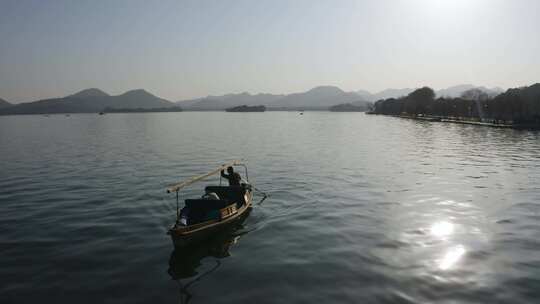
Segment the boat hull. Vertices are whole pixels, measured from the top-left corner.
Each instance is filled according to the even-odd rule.
[[[181,248],[202,242],[211,238],[217,234],[228,229],[230,229],[244,221],[246,219],[252,208],[248,207],[243,214],[231,220],[226,223],[212,227],[207,228],[200,231],[189,235],[183,235],[176,232],[174,228],[170,228],[169,232],[171,239],[175,248]]]
[[[198,227],[191,229],[188,227],[182,227],[174,226],[169,229],[168,233],[170,236],[175,248],[182,248],[208,239],[220,232],[229,229],[242,222],[250,214],[252,207],[252,196],[251,192],[248,192],[247,198],[247,203],[239,209],[237,213],[224,219],[206,224],[193,225]]]

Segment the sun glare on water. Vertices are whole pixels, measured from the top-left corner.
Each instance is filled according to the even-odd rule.
[[[459,245],[453,248],[452,248],[448,251],[446,253],[443,258],[439,261],[438,265],[441,270],[447,270],[451,268],[458,262],[465,253],[466,251],[463,245]]]
[[[462,244],[452,247],[447,251],[445,252],[443,257],[437,261],[438,268],[442,270],[447,270],[452,268],[462,257],[466,253],[466,249]],[[445,238],[453,234],[456,226],[452,223],[447,221],[440,221],[433,224],[430,228],[430,234],[435,237],[440,238]]]
[[[438,237],[443,237],[448,236],[452,234],[454,230],[454,225],[451,223],[446,221],[442,221],[440,222],[435,223],[431,226],[430,231],[431,235]]]

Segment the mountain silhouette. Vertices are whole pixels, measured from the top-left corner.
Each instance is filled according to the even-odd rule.
[[[110,97],[111,103],[108,107],[119,108],[161,108],[175,106],[172,102],[158,97],[142,89],[138,89],[136,90],[132,90],[120,95]]]
[[[382,91],[375,94],[374,95],[374,101],[382,99],[392,98],[403,97],[401,96],[406,96],[415,90],[416,89],[410,88],[397,89],[389,88],[391,89],[386,89]]]
[[[396,98],[400,97],[405,96],[415,90],[411,88],[407,88],[399,89],[389,88],[376,93],[370,93],[369,91],[365,90],[357,90],[355,93],[359,95],[362,99],[363,100],[373,102],[381,99]]]
[[[10,107],[12,106],[12,104],[3,99],[0,98],[0,109]]]
[[[353,92],[345,92],[339,88],[334,86],[318,86],[306,92],[289,94],[288,95],[260,94],[253,95],[245,92],[238,94],[229,94],[221,96],[210,96],[189,100],[180,101],[176,103],[185,109],[194,110],[221,110],[232,107],[244,105],[250,106],[257,105],[264,105],[270,108],[290,109],[301,108],[327,108],[334,105],[344,103],[365,103],[361,96]]]
[[[110,96],[110,95],[99,89],[95,88],[89,88],[91,89],[86,89],[69,96],[70,97],[80,98],[99,97],[103,97]]]
[[[174,107],[174,106],[189,110],[224,110],[228,108],[244,105],[248,106],[263,105],[270,109],[292,110],[297,109],[326,109],[332,106],[343,104],[351,104],[355,106],[363,107],[369,102],[374,102],[382,99],[395,98],[406,96],[416,89],[409,88],[397,89],[390,88],[373,94],[365,90],[359,90],[355,92],[346,92],[335,86],[318,86],[305,92],[289,94],[251,94],[247,92],[217,96],[211,96],[180,101],[174,103],[156,96],[142,89],[132,90],[116,96],[112,96],[97,88],[89,88],[65,97],[47,99],[13,105],[4,101],[0,101],[0,114],[37,114],[60,113],[89,113],[102,111],[106,108],[113,109],[150,109]],[[477,89],[493,97],[504,91],[499,88],[488,88],[475,86],[468,84],[463,84],[436,91],[436,96],[459,97],[464,93],[473,89]]]
[[[361,99],[359,95],[353,92],[345,92],[339,88],[334,86],[318,86],[306,92],[289,94],[269,105],[272,107],[290,107],[294,108],[299,107],[327,107],[339,104],[355,102]]]
[[[238,94],[228,94],[220,96],[210,96],[188,100],[178,101],[176,104],[186,109],[195,110],[224,110],[228,108],[243,105],[251,106],[256,105],[267,105],[283,97],[283,95],[264,94],[262,93],[254,95],[246,92]]]
[[[228,94],[220,96],[210,96],[177,102],[178,105],[185,109],[192,110],[223,110],[227,108],[244,105],[252,106],[255,105],[264,105],[270,109],[299,109],[303,108],[320,109],[342,104],[352,104],[359,107],[365,107],[367,102],[374,102],[382,99],[395,98],[406,96],[415,90],[414,88],[403,88],[401,89],[389,88],[376,93],[371,93],[366,90],[358,90],[354,92],[346,92],[335,86],[319,86],[305,92],[284,95],[264,94],[259,94],[253,95],[246,92],[238,94]],[[491,97],[495,96],[501,93],[503,89],[497,88],[490,89],[467,84],[459,85],[436,91],[437,96],[459,97],[465,92],[471,89],[478,89],[486,93]]]
[[[93,88],[80,91],[80,92],[64,97],[40,100],[32,102],[17,104],[10,107],[1,109],[0,114],[41,114],[64,113],[88,113],[99,112],[106,108],[117,108],[128,109],[133,108],[144,109],[173,107],[175,104],[171,102],[153,95],[142,89],[129,91],[123,94],[115,96],[111,96],[98,89]]]

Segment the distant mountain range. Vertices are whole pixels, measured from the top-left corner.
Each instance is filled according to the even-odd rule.
[[[381,99],[394,98],[405,96],[412,92],[414,88],[394,89],[388,89],[373,94],[364,90],[360,90],[353,92],[346,92],[335,86],[319,86],[305,92],[289,94],[251,94],[246,92],[238,94],[229,94],[218,96],[212,96],[180,101],[174,103],[153,95],[142,89],[132,90],[117,96],[112,96],[96,88],[87,89],[65,97],[40,100],[26,103],[12,104],[0,99],[0,114],[39,114],[62,113],[89,113],[102,111],[106,108],[113,109],[160,109],[179,106],[183,109],[190,110],[221,110],[242,105],[251,106],[265,105],[269,110],[285,110],[314,109],[325,110],[332,106],[343,104],[350,104],[360,107],[366,107],[369,102],[374,102]],[[500,94],[504,91],[498,87],[490,89],[471,85],[459,85],[436,91],[437,96],[444,97],[458,97],[465,91],[476,88],[485,92],[492,96]]]
[[[269,106],[276,107],[323,107],[327,107],[338,104],[357,102],[365,103],[365,101],[357,94],[353,92],[345,92],[339,88],[334,86],[320,86],[303,93],[295,93],[287,95],[277,100]]]
[[[252,95],[246,92],[238,94],[230,94],[219,96],[210,96],[187,100],[178,101],[176,104],[187,110],[223,110],[227,108],[243,105],[251,106],[258,105],[264,105],[270,109],[326,109],[329,107],[340,104],[351,104],[357,106],[365,106],[369,102],[374,102],[381,99],[394,98],[405,96],[415,90],[415,88],[392,89],[388,89],[373,94],[365,90],[360,90],[353,92],[346,92],[335,86],[319,86],[305,92],[295,93],[286,95],[262,94]],[[477,88],[493,96],[500,94],[504,91],[499,88],[490,89],[471,85],[459,85],[436,91],[437,96],[444,97],[458,97],[464,92],[471,89]]]
[[[230,94],[219,96],[211,96],[188,100],[178,101],[176,104],[187,110],[221,110],[232,107],[244,105],[250,106],[263,105],[270,109],[325,109],[333,105],[345,103],[357,103],[364,104],[368,102],[355,92],[345,92],[339,88],[334,86],[318,86],[306,92],[289,94],[288,95],[262,94],[253,95],[245,92],[240,94]]]
[[[175,103],[185,109],[194,110],[224,110],[228,108],[243,105],[251,106],[256,105],[268,105],[283,97],[285,95],[261,94],[253,95],[245,92],[238,94],[228,94],[220,96],[210,96],[188,100],[180,101]]]
[[[102,111],[106,108],[120,108],[124,109],[135,108],[143,109],[172,107],[176,105],[171,102],[153,95],[142,89],[134,90],[116,96],[112,96],[98,89],[93,88],[81,91],[75,94],[59,98],[46,99],[32,102],[17,104],[0,108],[0,114],[39,114],[62,113],[93,113]]]
[[[404,88],[402,89],[386,89],[377,93],[371,94],[370,92],[363,90],[356,91],[357,94],[361,95],[363,99],[369,101],[373,102],[381,99],[394,98],[395,98],[408,95],[410,93],[416,89],[410,88]]]

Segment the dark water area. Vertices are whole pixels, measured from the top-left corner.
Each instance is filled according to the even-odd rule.
[[[540,133],[534,132],[410,120],[353,113],[308,112],[224,113],[181,113],[25,116],[0,116],[0,303],[371,303],[536,303],[540,296]],[[166,185],[208,171],[226,160],[246,158],[252,183],[270,196],[262,205],[256,205],[242,225],[190,250],[175,251],[166,233],[175,218],[175,197],[165,192]],[[204,186],[218,181],[214,179],[189,187],[182,198],[199,195]]]

